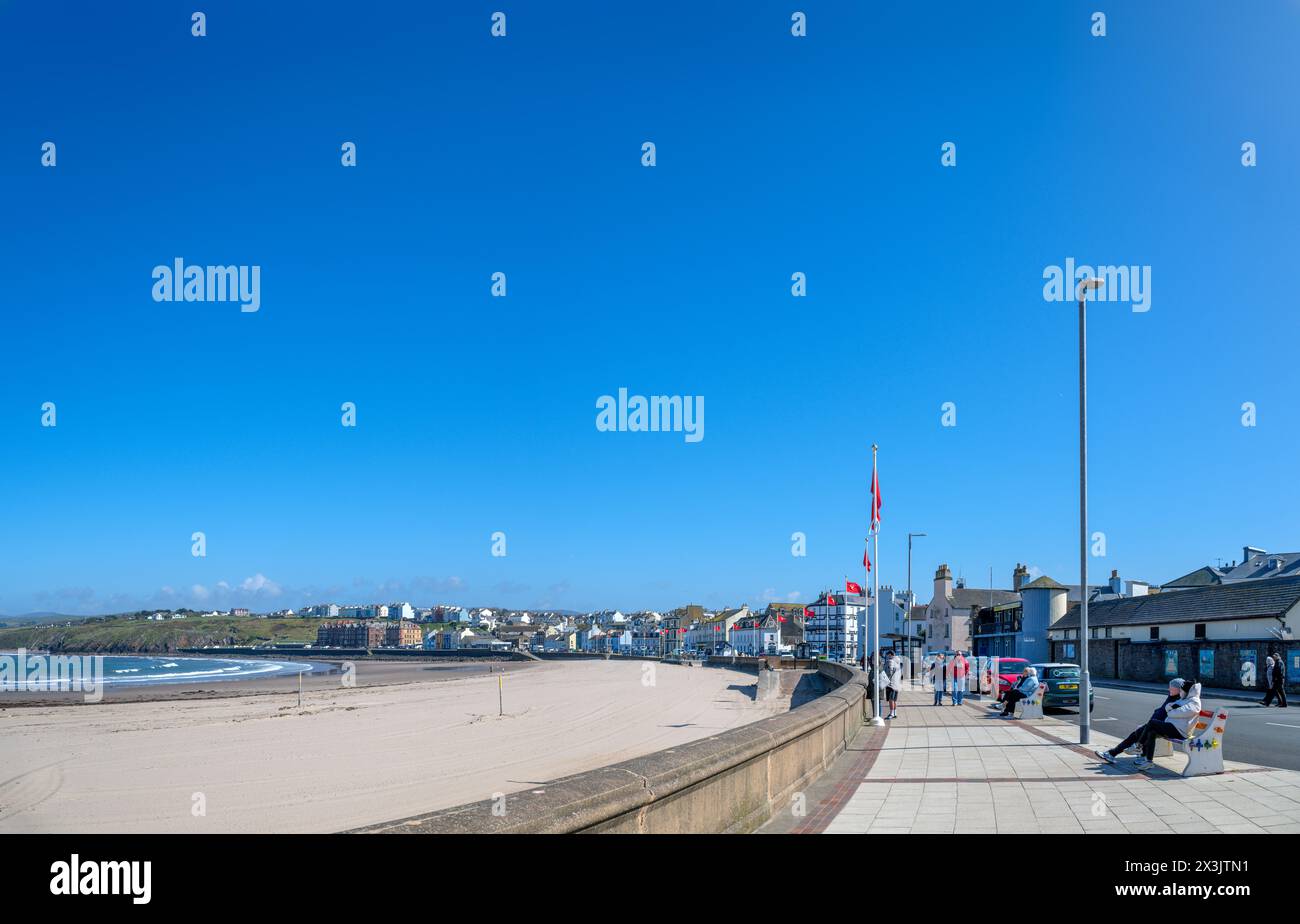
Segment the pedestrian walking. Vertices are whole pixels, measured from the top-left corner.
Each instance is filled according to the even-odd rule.
[[[952,693],[953,705],[960,706],[963,701],[969,674],[969,662],[962,651],[957,651],[952,663],[953,688]]]
[[[897,717],[897,700],[903,684],[903,661],[892,649],[887,655],[885,667],[885,691],[888,713],[884,718],[893,719]]]
[[[1123,751],[1136,747],[1140,749],[1141,755],[1134,765],[1139,771],[1152,767],[1156,739],[1163,738],[1175,741],[1187,738],[1189,729],[1201,710],[1200,692],[1201,684],[1175,677],[1169,684],[1167,697],[1155,710],[1147,723],[1135,730],[1118,745],[1108,750],[1100,749],[1094,752],[1100,759],[1112,764]]]
[[[932,674],[935,697],[933,705],[940,707],[943,703],[943,696],[947,689],[947,676],[948,670],[944,654],[938,654],[932,665]]]
[[[1265,682],[1267,689],[1265,697],[1260,704],[1264,706],[1270,706],[1275,697],[1278,701],[1278,706],[1284,708],[1288,706],[1285,692],[1286,664],[1280,652],[1274,651],[1266,658],[1265,667]]]
[[[1031,698],[1038,693],[1039,681],[1035,668],[1031,666],[1026,666],[1014,685],[1003,695],[1004,705],[1000,718],[1013,718],[1015,704],[1021,700]]]

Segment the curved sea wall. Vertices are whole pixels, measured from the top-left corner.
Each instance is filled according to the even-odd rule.
[[[872,712],[866,674],[844,665],[820,662],[817,670],[836,688],[784,714],[666,750],[547,783],[538,788],[409,818],[358,829],[355,833],[740,833],[754,830],[787,805],[792,794],[803,789],[824,772],[858,732]]]

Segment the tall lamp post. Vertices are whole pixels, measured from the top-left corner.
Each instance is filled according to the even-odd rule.
[[[910,617],[914,602],[912,588],[912,541],[914,537],[924,537],[928,534],[923,532],[913,533],[908,532],[907,536],[908,540],[908,564],[907,568],[908,592],[908,609],[905,616],[906,651],[905,655],[910,671],[911,665],[912,644],[910,630]]]
[[[1088,745],[1090,738],[1090,718],[1089,707],[1091,694],[1089,668],[1088,585],[1087,477],[1086,304],[1088,292],[1100,289],[1104,281],[1094,277],[1079,281],[1078,287],[1079,351],[1079,416],[1080,486],[1080,617],[1079,630],[1081,683],[1079,699],[1080,727],[1080,744]]]

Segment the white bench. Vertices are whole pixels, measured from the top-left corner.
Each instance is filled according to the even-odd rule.
[[[1154,757],[1171,757],[1175,748],[1187,754],[1189,758],[1182,775],[1186,777],[1220,773],[1224,772],[1222,750],[1222,743],[1228,715],[1225,710],[1201,710],[1191,728],[1189,737],[1176,742],[1161,737],[1156,741]]]
[[[1017,719],[1040,719],[1044,718],[1043,707],[1043,702],[1047,689],[1047,685],[1040,682],[1036,696],[1022,699],[1016,703]]]

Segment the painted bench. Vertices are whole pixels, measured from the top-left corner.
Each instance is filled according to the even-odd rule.
[[[1183,771],[1184,777],[1224,773],[1222,750],[1222,744],[1228,716],[1226,710],[1201,710],[1193,724],[1188,738],[1176,742],[1163,738],[1156,740],[1154,757],[1169,757],[1175,749],[1188,754],[1188,762]]]
[[[1046,683],[1040,683],[1036,696],[1020,700],[1016,705],[1017,719],[1040,719],[1044,718],[1043,703],[1047,688]]]

